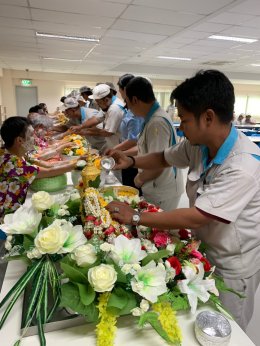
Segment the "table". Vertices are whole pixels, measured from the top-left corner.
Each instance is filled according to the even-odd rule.
[[[145,346],[166,346],[166,344],[149,325],[144,329],[139,329],[136,324],[132,316],[119,317],[117,334],[115,346],[134,346],[138,345]],[[45,334],[46,338],[47,346],[64,346],[68,345],[79,346],[85,345],[92,346],[96,345],[95,333],[93,324],[88,323],[84,325],[47,333]],[[19,338],[22,309],[22,297],[17,302],[7,319],[0,333],[1,341],[1,345],[6,346],[11,346]],[[178,314],[178,319],[183,335],[183,346],[197,346],[200,344],[195,340],[194,329],[194,316],[184,312]],[[8,266],[0,298],[2,298],[15,283],[25,269],[25,265],[19,261],[11,261]],[[232,328],[232,334],[229,346],[254,346],[254,344],[234,321],[230,321]],[[34,346],[39,345],[38,336],[24,337],[22,344],[24,346]],[[196,313],[207,309],[209,308],[205,306]],[[3,311],[2,309],[1,316]]]
[[[166,342],[149,326],[139,330],[136,323],[136,319],[131,316],[119,317],[116,337],[115,346],[166,346]],[[84,325],[45,333],[47,346],[65,346],[67,345],[80,346],[86,345],[91,346],[96,346],[95,325],[88,323]],[[1,346],[9,346],[13,345],[20,335],[20,328],[22,312],[22,307],[23,297],[19,298],[0,332]],[[194,323],[195,317],[189,313],[181,311],[178,315],[178,319],[183,335],[183,342],[182,346],[200,346],[196,340],[194,332]],[[1,300],[4,296],[15,283],[25,269],[25,265],[20,261],[11,261],[8,265],[0,297]],[[254,346],[254,344],[238,325],[235,321],[230,321],[232,329],[232,334],[229,346]],[[22,346],[34,346],[39,345],[38,335],[25,337],[22,342]],[[212,308],[205,306],[197,311],[198,312]],[[70,174],[68,173],[68,185],[72,184]],[[0,316],[2,316],[4,309],[1,309]],[[31,199],[31,192],[27,197]],[[59,191],[54,194],[59,194]]]

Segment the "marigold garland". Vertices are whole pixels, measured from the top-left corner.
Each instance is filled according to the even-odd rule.
[[[98,299],[99,299],[99,302],[97,306],[99,310],[99,315],[100,321],[97,325],[96,328],[97,342],[97,346],[113,346],[117,327],[116,329],[117,316],[110,312],[108,312],[106,308],[110,294],[110,292],[106,292],[106,293],[101,294]]]
[[[154,311],[158,313],[160,313],[159,314],[158,318],[162,326],[162,327],[168,335],[172,342],[179,344],[181,344],[182,338],[182,336],[180,328],[176,317],[176,313],[172,308],[170,303],[168,302],[159,302],[152,305]]]

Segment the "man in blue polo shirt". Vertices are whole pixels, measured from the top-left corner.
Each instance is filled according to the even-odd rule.
[[[244,300],[233,294],[227,293],[220,297],[223,303],[232,314],[240,326],[245,330],[251,318],[254,307],[254,296],[260,281],[260,149],[232,125],[235,98],[233,85],[223,73],[214,70],[200,71],[192,78],[186,80],[173,91],[174,98],[177,102],[178,114],[181,121],[180,127],[187,139],[161,152],[153,153],[139,157],[128,157],[121,153],[112,154],[117,162],[116,168],[121,169],[133,166],[144,169],[152,167],[167,167],[173,165],[180,168],[189,167],[186,188],[190,203],[190,208],[175,209],[168,212],[156,213],[144,213],[139,215],[131,208],[117,202],[113,202],[107,207],[115,219],[127,224],[131,223],[164,229],[171,229],[188,228],[193,230],[198,239],[206,243],[207,247],[206,253],[211,263],[216,266],[216,273],[223,277],[227,285],[245,296]]]

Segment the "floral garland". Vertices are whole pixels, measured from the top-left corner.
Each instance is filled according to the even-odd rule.
[[[13,214],[7,215],[1,228],[7,233],[6,247],[9,251],[8,259],[22,258],[30,262],[27,270],[0,303],[0,308],[8,303],[0,322],[1,329],[13,306],[31,280],[33,280],[29,307],[26,314],[25,328],[29,327],[33,319],[37,320],[41,346],[46,344],[42,325],[48,322],[58,306],[68,308],[85,317],[88,321],[96,323],[97,346],[114,346],[116,323],[118,316],[131,314],[137,318],[139,326],[143,327],[147,322],[168,344],[181,345],[182,336],[176,317],[177,310],[190,310],[194,314],[199,304],[210,303],[223,312],[223,308],[218,298],[219,290],[231,290],[226,287],[222,279],[214,275],[214,269],[207,260],[201,243],[192,238],[189,231],[183,230],[173,233],[168,230],[160,230],[144,226],[133,227],[122,225],[112,220],[105,207],[114,197],[92,188],[87,188],[81,201],[76,190],[55,199],[46,192],[39,192],[33,195],[31,205],[23,205]],[[123,200],[142,212],[160,212],[160,209],[134,196],[124,195]],[[49,294],[52,295],[53,304],[50,309],[48,304]],[[56,269],[56,263],[60,264],[61,276]]]

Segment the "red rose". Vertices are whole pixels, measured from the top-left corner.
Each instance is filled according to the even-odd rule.
[[[144,209],[148,208],[148,204],[149,205],[146,201],[140,201],[139,203],[139,207],[140,209]]]
[[[173,257],[170,257],[166,260],[170,263],[171,267],[175,269],[176,275],[179,275],[181,271],[181,269],[182,267],[180,262],[176,256],[171,256]]]
[[[109,226],[104,232],[105,235],[109,235],[115,232],[115,228],[113,226]]]
[[[211,265],[209,261],[208,262],[207,258],[203,257],[200,259],[203,264],[205,272],[206,272],[210,271],[211,267]]]
[[[88,240],[92,238],[93,234],[91,231],[88,231],[84,232],[85,237],[88,239]]]
[[[95,227],[96,226],[98,226],[103,222],[101,220],[97,220],[97,218],[94,222]]]
[[[86,221],[95,221],[96,219],[96,217],[92,215],[88,215],[87,217],[86,215]]]
[[[168,243],[169,244],[171,240],[169,236],[166,232],[157,232],[154,237],[153,239],[154,243],[157,247],[166,247]]]
[[[194,257],[199,259],[200,261],[203,257],[203,256],[200,252],[196,250],[192,250],[190,254]]]
[[[184,229],[180,229],[179,232],[178,231],[181,240],[186,240],[190,238],[190,232],[188,230]]]

